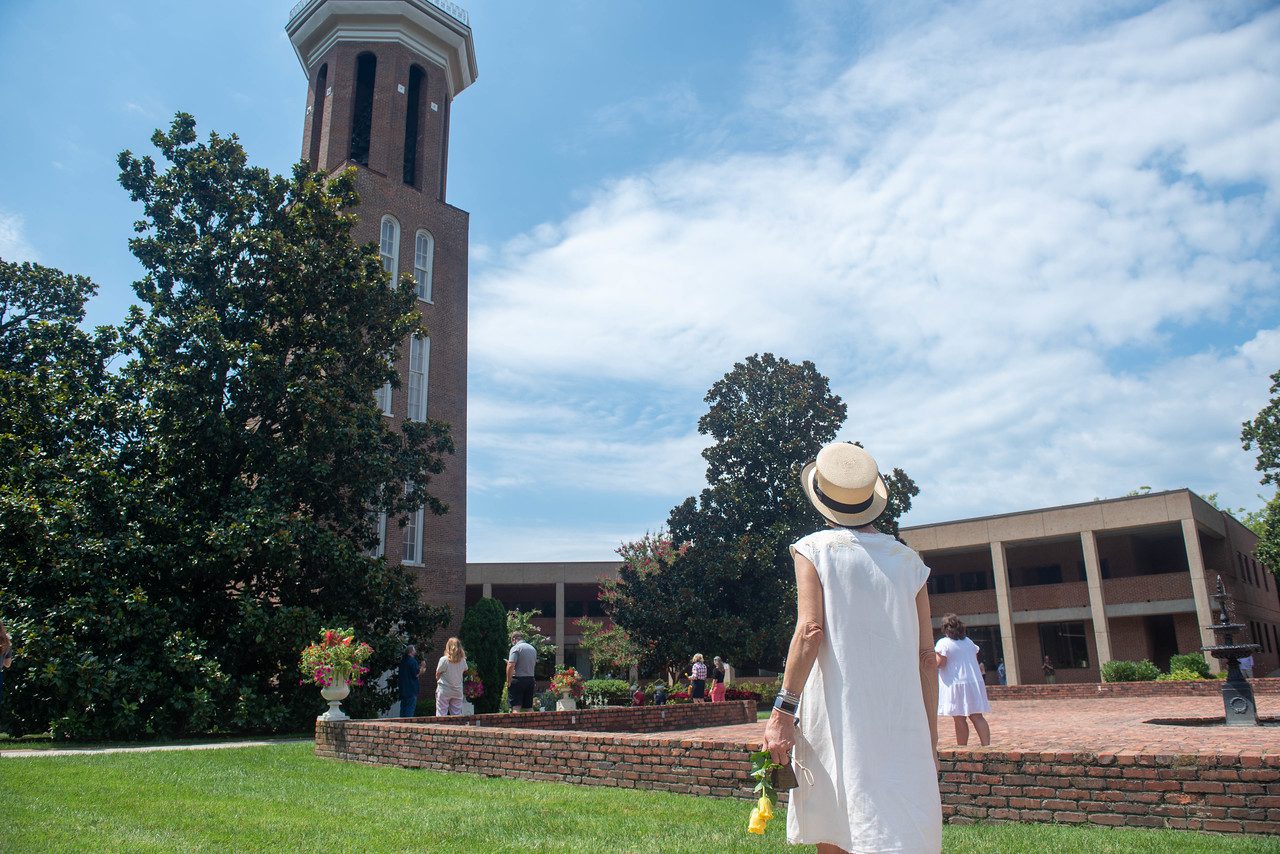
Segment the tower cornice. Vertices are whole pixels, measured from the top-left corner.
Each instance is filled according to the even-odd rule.
[[[444,67],[450,97],[454,97],[473,82],[478,75],[473,38],[466,10],[448,0],[303,0],[293,8],[286,30],[305,74],[309,76],[317,61],[335,44],[346,41],[399,43]]]

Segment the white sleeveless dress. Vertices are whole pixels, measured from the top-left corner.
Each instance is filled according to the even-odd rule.
[[[938,716],[966,716],[974,714],[988,714],[991,710],[978,660],[979,648],[968,636],[958,641],[944,636],[935,644],[934,651],[947,657],[946,665],[938,669],[939,685]]]
[[[830,528],[802,538],[791,547],[814,563],[824,590],[824,640],[803,693],[793,761],[799,784],[792,792],[787,815],[787,840],[794,844],[830,843],[859,854],[938,854],[941,850],[941,802],[919,672],[919,628],[914,598],[930,572],[915,552],[888,535]]]

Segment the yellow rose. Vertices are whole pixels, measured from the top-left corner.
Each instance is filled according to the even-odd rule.
[[[758,808],[753,808],[752,812],[750,816],[748,828],[749,832],[764,835],[767,821],[760,816]]]
[[[767,796],[761,796],[756,809],[762,819],[766,822],[774,817],[774,815],[771,802]]]

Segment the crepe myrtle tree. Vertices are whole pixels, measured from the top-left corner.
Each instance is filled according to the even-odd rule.
[[[1254,418],[1242,425],[1242,442],[1245,450],[1257,450],[1256,468],[1261,474],[1260,483],[1280,486],[1280,370],[1271,375],[1270,400]],[[1252,520],[1251,526],[1260,537],[1255,549],[1255,556],[1280,579],[1280,488]]]

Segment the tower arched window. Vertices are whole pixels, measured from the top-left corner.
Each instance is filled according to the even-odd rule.
[[[428,302],[433,302],[433,284],[434,238],[430,233],[424,230],[419,230],[416,235],[415,244],[414,267],[414,275],[418,299]]]
[[[406,109],[403,154],[403,183],[412,186],[417,186],[419,141],[422,125],[422,107],[425,96],[426,74],[420,66],[413,65],[410,69],[406,101]]]
[[[349,159],[361,165],[368,166],[369,158],[377,59],[373,53],[365,52],[357,56],[355,88],[352,111],[352,121],[349,154]]]
[[[321,136],[323,128],[323,120],[326,103],[327,81],[328,68],[326,63],[321,66],[316,78],[310,127],[311,131],[309,160],[313,169],[319,168],[319,159],[321,147]]]
[[[390,274],[393,286],[398,278],[398,260],[400,236],[400,226],[397,220],[391,215],[385,215],[381,220],[380,243],[380,255],[384,267]]]

